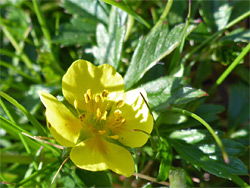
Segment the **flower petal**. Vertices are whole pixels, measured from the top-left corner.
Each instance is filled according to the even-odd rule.
[[[121,115],[126,119],[126,121],[125,125],[120,126],[111,131],[115,134],[119,135],[119,142],[120,142],[125,145],[131,147],[139,147],[143,145],[147,142],[149,136],[147,135],[152,132],[154,120],[144,100],[141,95],[141,93],[144,97],[146,101],[147,100],[147,96],[145,90],[143,89],[136,89],[127,92],[118,97],[117,100],[123,100],[124,104],[120,109],[122,113]]]
[[[50,126],[49,127],[51,133],[57,142],[64,146],[68,147],[72,147],[75,146],[80,132],[82,128],[80,120],[71,113],[64,104],[59,101],[53,96],[43,91],[40,91],[39,93],[41,101],[45,105],[46,109],[46,117],[48,121]]]
[[[95,136],[80,143],[76,146],[71,149],[70,157],[74,164],[80,168],[87,170],[94,171],[99,171],[109,169],[119,174],[126,176],[131,176],[134,172],[135,168],[134,166],[134,162],[133,158],[129,152],[129,151],[120,146],[109,142],[105,140],[99,136]]]
[[[113,96],[120,93],[124,92],[124,82],[122,76],[118,73],[116,71],[111,65],[105,64],[98,66],[98,67],[87,61],[83,60],[77,60],[70,66],[68,70],[64,76],[62,80],[62,86],[63,94],[69,103],[74,104],[74,100],[78,99],[79,108],[82,110],[86,110],[85,107],[84,95],[88,89],[91,89],[93,94],[101,94],[105,90],[109,91],[110,95],[108,96]]]

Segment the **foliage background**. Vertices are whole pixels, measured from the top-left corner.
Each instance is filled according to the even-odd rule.
[[[192,0],[190,9],[188,1],[153,1],[73,0],[49,1],[1,0],[1,47],[0,51],[1,85],[1,108],[0,151],[1,167],[0,178],[2,182],[1,187],[49,187],[56,172],[67,154],[54,147],[26,136],[21,132],[34,136],[50,136],[46,128],[44,110],[36,91],[45,90],[64,100],[61,91],[61,78],[72,62],[78,59],[85,59],[97,65],[107,63],[115,67],[124,77],[127,90],[142,86],[148,93],[149,105],[155,119],[154,129],[149,142],[144,147],[134,149],[137,172],[139,177],[124,178],[109,171],[101,172],[89,172],[77,169],[70,160],[61,169],[52,187],[123,187],[153,187],[162,185],[154,181],[169,181],[169,170],[175,171],[175,166],[184,170],[187,187],[246,187],[249,183],[249,47],[250,32],[249,27],[249,1],[231,1],[227,0],[207,1]],[[226,164],[222,158],[227,159],[215,141],[213,131],[219,136],[231,163]],[[208,131],[203,125],[207,123],[213,128]],[[197,121],[200,117],[206,121]],[[147,175],[143,179],[141,175]]]

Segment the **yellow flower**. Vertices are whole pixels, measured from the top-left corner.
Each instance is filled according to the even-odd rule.
[[[149,111],[145,102],[140,94],[141,92],[146,100],[146,92],[142,89],[136,89],[124,93],[124,81],[120,74],[116,72],[114,68],[107,64],[101,65],[97,67],[89,62],[82,60],[78,60],[73,63],[64,76],[62,80],[62,89],[64,97],[69,103],[75,107],[77,113],[72,112],[62,103],[53,96],[41,90],[40,95],[41,100],[46,108],[46,117],[49,124],[49,130],[57,142],[66,147],[72,147],[70,157],[76,166],[83,169],[93,171],[100,171],[110,169],[115,172],[127,176],[131,176],[134,172],[134,161],[132,156],[125,146],[132,147],[140,147],[146,143],[153,126],[153,118]]]

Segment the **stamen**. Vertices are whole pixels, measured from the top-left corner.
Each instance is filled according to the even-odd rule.
[[[116,140],[119,139],[119,136],[117,135],[113,135],[111,136],[109,137]]]
[[[120,110],[116,110],[115,109],[114,114],[116,117],[120,117],[122,113]]]
[[[95,98],[95,102],[97,103],[101,100],[101,96],[100,95],[96,95]]]
[[[85,103],[89,103],[90,99],[90,97],[86,92],[84,95]]]
[[[74,106],[78,114],[80,114],[80,112],[78,110],[78,100],[74,100]]]
[[[107,120],[107,111],[105,111],[102,116],[101,119],[102,120]]]
[[[126,119],[124,117],[121,121],[122,124],[125,124],[126,123]]]
[[[101,113],[100,108],[97,108],[97,109],[96,113],[98,118],[102,117],[101,116]]]
[[[74,105],[75,109],[78,109],[78,100],[74,100]]]
[[[117,102],[116,105],[117,108],[121,108],[124,104],[124,102],[125,101],[121,100]]]
[[[105,134],[107,131],[105,130],[100,130],[97,132],[101,135]]]
[[[90,99],[92,99],[92,92],[90,88],[89,90],[88,88],[87,93]]]
[[[109,93],[107,90],[104,90],[102,93],[102,97],[107,97]]]
[[[78,116],[81,122],[82,120],[83,122],[84,117],[85,119],[85,114],[84,113]]]

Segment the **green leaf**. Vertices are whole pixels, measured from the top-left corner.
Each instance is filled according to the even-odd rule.
[[[242,83],[238,83],[230,86],[230,98],[228,114],[228,125],[229,129],[231,129],[235,130],[238,126],[247,121],[250,119],[249,98],[249,87],[246,85]]]
[[[89,36],[92,35],[95,30],[96,24],[97,23],[93,23],[86,21],[88,20],[77,18],[75,18],[69,23],[62,24],[59,31],[59,35],[53,38],[53,42],[56,43],[58,43],[66,46],[69,45],[81,45],[85,44],[89,42]]]
[[[4,98],[18,108],[30,121],[33,126],[37,128],[37,129],[41,135],[46,135],[46,131],[44,127],[39,123],[35,117],[20,104],[14,99],[5,93],[4,92],[0,92],[0,96]]]
[[[73,19],[72,17],[71,23],[67,23],[63,24],[60,26],[59,35],[53,38],[53,42],[58,43],[64,45],[83,45],[89,42],[89,37],[94,33],[97,23],[101,22],[102,23],[106,24],[108,19],[108,16],[105,4],[99,1],[91,0],[85,0],[84,2],[80,0],[65,0],[62,2],[62,6],[68,13],[73,14]]]
[[[146,90],[149,102],[149,105],[153,110],[158,111],[163,111],[167,110],[170,105],[175,104],[185,104],[200,97],[206,96],[207,94],[203,91],[199,89],[198,90],[188,86],[184,86],[185,84],[185,80],[181,78],[177,77],[163,77],[140,86]]]
[[[96,34],[97,42],[98,46],[93,47],[93,53],[99,64],[109,64],[113,66],[113,67],[117,69],[119,65],[120,60],[122,51],[123,43],[125,35],[126,28],[125,27],[125,23],[127,15],[124,11],[120,11],[116,8],[112,8],[111,14],[110,15],[109,30],[108,32],[103,24],[99,24],[97,25]]]
[[[248,12],[250,12],[249,7],[249,2],[244,0],[239,0],[235,1],[232,1],[230,4],[231,7],[233,7],[230,19],[230,21],[234,21],[233,20]]]
[[[212,32],[218,31],[222,29],[224,29],[228,22],[232,11],[232,9],[227,0],[211,0],[209,1],[201,1],[201,6],[200,13],[202,16],[206,24],[210,29],[210,31],[214,31]]]
[[[134,53],[129,67],[124,77],[125,83],[125,88],[128,89],[130,88],[143,77],[144,74],[160,60],[169,54],[180,44],[181,40],[180,36],[182,33],[185,26],[183,23],[179,25],[174,28],[169,32],[167,24],[163,24],[152,31],[145,37],[140,39],[136,49]],[[188,29],[188,34],[197,26],[191,25]]]
[[[188,119],[186,115],[180,113],[168,111],[161,113],[157,120],[157,122],[161,123],[162,124],[168,124],[166,125],[175,124],[180,124],[186,122]]]
[[[203,169],[208,172],[213,174],[219,177],[226,178],[230,178],[235,176],[235,174],[240,175],[247,175],[247,170],[244,164],[238,159],[234,157],[229,157],[230,161],[230,163],[229,164],[225,164],[222,158],[222,156],[210,156],[204,153],[199,149],[195,146],[178,141],[173,139],[171,141],[175,149],[179,154],[182,158],[188,161],[192,164],[197,166]],[[243,186],[241,185],[245,183],[242,180],[242,183],[240,186]]]
[[[172,139],[176,139],[184,141],[188,144],[194,144],[205,153],[209,154],[222,155],[221,151],[215,142],[213,138],[210,133],[206,130],[190,129],[186,130],[182,129],[183,130],[177,130],[171,133],[169,137]],[[231,139],[222,139],[222,142],[224,147],[226,151],[229,156],[237,156],[242,155],[245,151],[246,153],[246,147],[242,144]],[[222,137],[222,132],[217,131],[217,134],[221,135]]]
[[[161,161],[159,169],[159,173],[157,177],[157,181],[164,181],[168,178],[170,167],[171,169],[172,163],[172,158],[173,156],[172,152],[172,148],[169,144],[165,139],[161,138],[160,146],[159,151],[157,155],[157,156]]]
[[[128,13],[128,14],[132,16],[141,23],[145,25],[148,28],[150,28],[150,24],[142,17],[130,8],[127,4],[122,1],[110,0],[101,0],[104,2],[117,7]]]
[[[250,40],[250,29],[246,30],[242,29],[244,28],[238,28],[240,29],[236,29],[231,32],[225,36],[219,41],[223,43],[230,42],[241,42],[248,43]]]
[[[103,2],[95,0],[83,0],[85,1],[79,0],[63,0],[62,5],[63,8],[69,13],[74,15],[74,17],[82,18],[87,20],[96,22],[97,21],[105,23],[107,23],[108,19],[108,15],[107,11],[108,11],[106,6]]]
[[[112,183],[111,179],[108,175],[107,172],[103,171],[93,172],[87,171],[80,169],[76,169],[76,173],[86,185],[88,187],[112,187]]]

